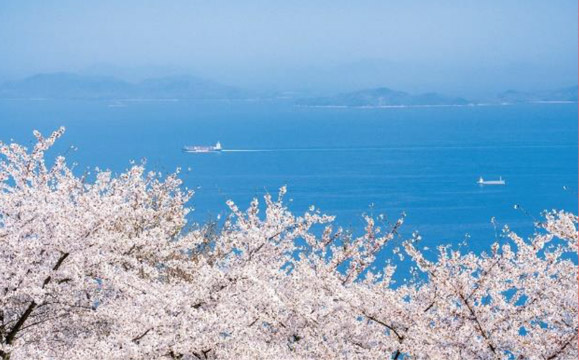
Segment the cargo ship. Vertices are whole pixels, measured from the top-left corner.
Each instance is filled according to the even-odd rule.
[[[218,152],[222,151],[222,146],[220,142],[218,141],[215,145],[211,146],[184,146],[183,149],[184,152],[195,153],[203,153]]]
[[[484,180],[482,176],[481,176],[477,182],[478,184],[483,185],[504,185],[506,184],[505,179],[504,181],[500,176],[498,180]]]

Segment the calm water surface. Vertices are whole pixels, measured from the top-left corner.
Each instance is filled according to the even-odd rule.
[[[146,158],[148,168],[170,172],[177,167],[192,168],[182,176],[187,186],[195,189],[193,221],[202,221],[226,213],[225,201],[233,198],[243,209],[254,196],[261,196],[267,191],[275,193],[280,186],[287,184],[292,209],[299,212],[314,204],[328,214],[334,214],[341,225],[358,229],[363,225],[362,213],[385,214],[393,220],[403,211],[408,214],[404,236],[417,229],[423,235],[425,247],[468,239],[468,246],[476,251],[486,248],[495,238],[495,231],[489,219],[494,216],[500,226],[505,224],[526,234],[532,231],[532,216],[538,217],[542,210],[555,208],[577,211],[578,154],[577,143],[577,104],[550,104],[499,106],[381,109],[301,108],[282,103],[198,102],[126,102],[120,107],[107,102],[63,101],[25,101],[1,100],[0,105],[0,139],[32,144],[31,130],[51,131],[61,125],[67,126],[67,134],[58,144],[54,153],[65,153],[71,145],[79,148],[66,156],[79,163],[79,171],[97,166],[118,171],[125,169],[131,161]],[[183,145],[212,144],[219,140],[228,151],[218,154],[187,154],[180,151]],[[504,177],[508,185],[481,187],[475,183],[480,175],[486,178]],[[519,204],[524,210],[514,210],[514,204]]]

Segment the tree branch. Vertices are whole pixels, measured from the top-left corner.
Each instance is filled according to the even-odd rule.
[[[6,336],[5,341],[6,344],[11,345],[14,339],[28,318],[37,306],[38,304],[34,301],[32,301],[22,315],[21,315],[16,323],[8,333]],[[69,255],[69,253],[63,253],[57,262],[52,269],[54,271],[58,270],[64,261]],[[51,276],[48,276],[44,281],[42,287],[43,289],[51,280]]]

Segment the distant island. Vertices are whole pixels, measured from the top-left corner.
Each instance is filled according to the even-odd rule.
[[[452,97],[433,92],[418,94],[414,95],[403,91],[394,90],[386,87],[367,89],[325,97],[307,98],[299,99],[296,103],[301,106],[322,107],[399,107],[412,106],[416,107],[425,106],[457,106],[476,105],[534,103],[547,103],[578,102],[578,85],[559,89],[546,91],[528,92],[509,90],[487,99],[474,101],[459,97]]]
[[[340,94],[333,96],[304,99],[298,100],[298,105],[309,106],[335,106],[358,107],[384,107],[407,106],[435,106],[458,105],[468,105],[469,101],[460,97],[450,97],[433,92],[414,95],[401,91],[394,90],[386,87],[379,87],[381,88],[368,89]]]
[[[521,103],[554,102],[578,102],[578,85],[575,86],[567,87],[559,89],[548,91],[528,92],[512,90],[505,91],[497,96],[497,100],[502,103]]]
[[[385,87],[365,89],[333,95],[313,97],[303,94],[287,92],[261,92],[248,90],[191,75],[176,75],[151,78],[133,82],[120,79],[112,76],[86,75],[64,72],[36,74],[20,80],[11,81],[0,84],[0,99],[68,99],[91,100],[257,100],[255,99],[289,101],[298,106],[321,107],[382,107],[459,106],[491,104],[544,103],[577,102],[578,96],[578,85],[547,91],[525,91],[509,90],[482,100],[469,100],[462,97],[449,96],[434,92],[414,94]]]
[[[7,82],[0,85],[0,98],[13,98],[72,99],[92,99],[96,100],[119,99],[245,99],[253,97],[250,92],[216,82],[187,75],[147,79],[139,82],[133,83],[107,76],[92,76],[69,73],[50,73],[35,75],[22,80]]]

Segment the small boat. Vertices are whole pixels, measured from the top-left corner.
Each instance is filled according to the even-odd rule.
[[[220,142],[219,141],[213,146],[187,146],[183,147],[183,151],[185,152],[196,153],[203,153],[218,152],[222,151],[222,146]]]
[[[498,180],[484,180],[482,176],[481,176],[477,182],[478,184],[483,185],[504,185],[506,184],[505,179],[504,181],[500,176]]]

